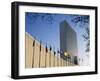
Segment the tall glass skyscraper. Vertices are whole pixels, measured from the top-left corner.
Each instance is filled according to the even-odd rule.
[[[61,58],[64,58],[62,59],[66,60],[66,56],[70,55],[68,56],[74,56],[74,64],[75,62],[75,58],[77,60],[78,53],[77,40],[77,34],[76,33],[67,22],[67,20],[66,22],[65,20],[61,22],[60,25],[60,44]],[[65,54],[66,54],[66,55],[65,56]],[[77,64],[77,63],[76,62],[76,64]]]

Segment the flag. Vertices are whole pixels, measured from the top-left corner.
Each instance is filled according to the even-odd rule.
[[[62,50],[61,52],[60,50],[60,54],[63,54]]]
[[[41,40],[40,42],[40,52],[41,50]]]
[[[60,52],[58,49],[57,51],[58,55]]]
[[[51,52],[52,48],[50,45],[50,50]]]
[[[56,54],[55,50],[54,52],[54,56]]]
[[[35,39],[33,42],[33,48],[35,45]]]
[[[46,44],[46,52],[48,52],[48,49]]]

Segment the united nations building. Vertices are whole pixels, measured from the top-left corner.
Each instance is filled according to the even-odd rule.
[[[67,60],[68,55],[70,59],[72,57],[75,57],[73,58],[72,58],[75,64],[79,63],[77,61],[78,53],[77,40],[77,34],[76,33],[67,22],[67,20],[66,22],[65,20],[61,22],[60,25],[60,30],[59,28],[60,32],[60,47],[61,55],[60,53],[62,59],[63,58],[65,60]]]

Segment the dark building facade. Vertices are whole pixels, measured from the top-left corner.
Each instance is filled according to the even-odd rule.
[[[77,41],[77,34],[76,33],[67,22],[67,20],[66,22],[65,20],[61,22],[60,25],[60,44],[61,58],[63,58],[65,61],[66,59],[65,53],[69,54],[66,56],[71,56],[71,57],[75,56],[75,59],[72,60],[75,60],[75,64],[77,64],[76,61],[78,54]]]

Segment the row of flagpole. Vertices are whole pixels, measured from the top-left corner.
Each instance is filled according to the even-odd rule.
[[[45,67],[48,67],[46,66],[46,62],[47,62],[47,54],[49,52],[49,54],[50,56],[49,56],[49,67],[51,67],[51,51],[53,51],[54,57],[53,57],[54,59],[53,59],[53,67],[55,67],[55,57],[57,57],[57,66],[59,66],[59,59],[58,58],[61,58],[61,57],[58,57],[58,54],[61,54],[61,52],[59,50],[57,50],[57,53],[56,52],[55,50],[52,50],[52,47],[50,46],[50,48],[48,49],[47,45],[45,46]],[[39,48],[39,69],[41,67],[41,55],[42,53],[41,53],[41,50],[42,48],[41,45],[42,45],[42,42],[40,41],[40,48]],[[33,56],[32,56],[32,68],[34,68],[35,38],[33,42]],[[66,66],[68,66],[68,62],[70,62],[71,63],[71,57],[69,57],[69,59],[68,58],[66,59]],[[61,62],[61,65],[62,65],[62,62]],[[49,51],[48,51],[49,50]],[[57,54],[57,55],[56,54]],[[59,56],[60,56],[60,55]],[[64,60],[64,59],[63,60]],[[70,59],[70,60],[69,60]]]

